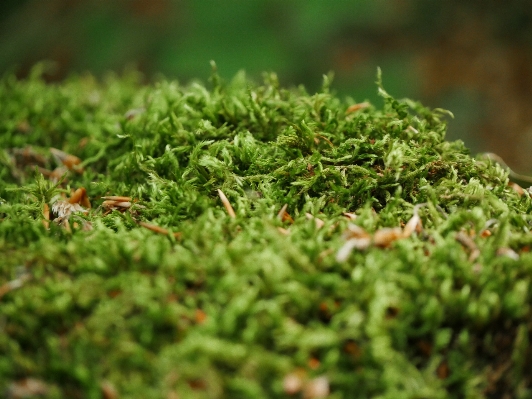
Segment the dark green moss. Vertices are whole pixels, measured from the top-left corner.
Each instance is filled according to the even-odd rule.
[[[353,100],[342,101],[329,92],[330,78],[325,76],[322,92],[310,96],[303,88],[281,89],[274,74],[266,74],[262,86],[248,82],[242,73],[226,84],[214,73],[210,90],[197,82],[186,86],[164,80],[142,87],[134,74],[97,81],[90,76],[78,76],[56,85],[44,84],[38,66],[30,79],[20,81],[9,75],[0,82],[0,285],[0,384],[10,396],[29,377],[46,383],[48,397],[99,398],[111,384],[123,398],[168,398],[227,397],[286,397],[283,379],[292,372],[328,378],[331,398],[455,398],[531,397],[531,333],[532,275],[530,195],[510,188],[506,171],[486,158],[472,158],[461,142],[445,142],[445,111],[428,109],[416,102],[391,98],[379,85],[384,107],[370,106],[346,113]],[[366,250],[353,251],[344,263],[336,259],[348,221],[343,212],[357,213],[355,223],[371,234],[384,227],[401,227],[413,216],[415,205],[424,203],[419,210],[423,229],[384,248],[371,245]],[[52,220],[46,230],[42,214],[44,204],[52,205],[59,195],[84,186],[93,206],[89,213],[71,215],[71,232]],[[80,157],[83,173],[70,172],[57,184],[42,177],[56,166],[50,146]],[[130,210],[108,212],[102,205],[102,196],[128,196],[134,199]],[[217,193],[222,189],[236,212],[236,219],[228,216]],[[169,234],[157,234],[141,226],[144,221],[165,228]],[[276,217],[285,203],[294,223]],[[306,213],[324,221],[321,229]]]

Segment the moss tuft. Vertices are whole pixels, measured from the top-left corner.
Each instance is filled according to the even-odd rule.
[[[263,84],[253,84],[242,73],[226,84],[214,71],[210,89],[197,82],[184,86],[164,79],[147,86],[134,74],[97,81],[89,75],[72,77],[60,84],[45,84],[38,66],[26,81],[7,75],[0,81],[0,383],[8,397],[20,397],[23,388],[50,398],[157,398],[286,397],[291,394],[312,398],[367,398],[528,397],[532,396],[531,359],[532,202],[528,191],[509,183],[507,171],[486,157],[471,157],[461,142],[445,142],[447,111],[427,108],[417,102],[392,98],[377,81],[384,106],[339,99],[329,91],[331,76],[325,76],[322,91],[310,96],[304,88],[282,89],[275,74],[265,74]]]

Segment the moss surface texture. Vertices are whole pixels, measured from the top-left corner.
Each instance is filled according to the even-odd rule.
[[[0,392],[7,397],[86,398],[476,398],[532,398],[531,303],[532,253],[532,204],[529,192],[511,184],[504,168],[484,157],[471,157],[461,142],[444,141],[447,113],[409,100],[395,100],[377,83],[384,104],[378,105],[333,96],[327,76],[319,94],[279,87],[275,74],[265,74],[263,84],[250,83],[243,74],[223,83],[214,71],[209,83],[183,85],[163,79],[147,86],[133,73],[97,80],[89,76],[73,77],[59,84],[45,84],[38,66],[26,81],[6,74],[0,82]]]

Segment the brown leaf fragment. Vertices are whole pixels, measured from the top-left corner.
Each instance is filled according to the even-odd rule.
[[[7,389],[7,399],[16,399],[31,398],[37,396],[45,396],[48,392],[48,387],[46,383],[38,379],[32,378],[27,378],[14,382],[9,385]]]
[[[83,173],[83,169],[80,165],[82,160],[76,156],[67,153],[55,148],[50,148],[50,151],[57,161],[65,166],[70,170],[72,170],[78,173]]]
[[[303,398],[308,399],[319,399],[327,397],[329,395],[330,391],[328,377],[322,376],[310,380],[306,383],[303,389]]]
[[[370,107],[371,104],[368,102],[363,102],[361,103],[353,104],[346,109],[346,114],[348,114]]]
[[[217,189],[220,198],[227,212],[231,218],[236,218],[236,214],[234,210],[226,196],[219,188],[218,191]]]

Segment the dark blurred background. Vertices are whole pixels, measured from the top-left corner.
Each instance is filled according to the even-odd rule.
[[[159,73],[184,83],[195,78],[206,81],[210,73],[209,59],[215,60],[222,77],[229,79],[240,69],[245,69],[249,77],[259,80],[262,71],[275,71],[284,85],[304,84],[311,92],[319,88],[324,73],[335,71],[334,89],[340,97],[350,96],[356,101],[370,100],[377,103],[375,80],[377,66],[382,67],[385,89],[398,98],[410,97],[431,106],[450,109],[457,117],[449,123],[449,139],[462,138],[473,153],[490,150],[503,157],[512,168],[525,173],[532,173],[532,1],[448,0],[333,0],[223,0],[3,0],[0,4],[0,72],[14,71],[23,78],[36,61],[49,59],[58,63],[55,71],[46,77],[50,80],[59,80],[71,73],[89,71],[99,76],[110,70],[123,71],[126,66],[133,65],[145,74],[147,82]]]

